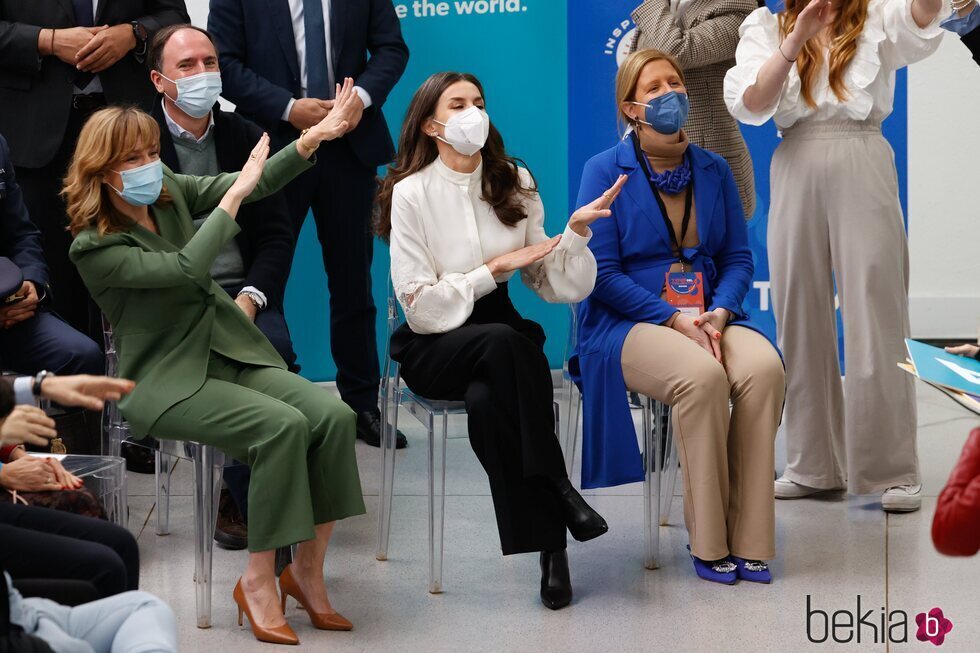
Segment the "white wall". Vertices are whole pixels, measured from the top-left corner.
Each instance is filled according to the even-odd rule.
[[[911,264],[910,300],[913,335],[917,337],[944,338],[976,337],[980,328],[980,170],[980,68],[955,35],[947,35],[938,52],[932,57],[911,67],[909,73],[909,226]]]

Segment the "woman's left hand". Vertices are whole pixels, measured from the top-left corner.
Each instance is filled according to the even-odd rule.
[[[588,226],[600,218],[611,216],[610,207],[628,179],[628,175],[620,175],[614,185],[593,201],[583,206],[573,213],[568,222],[568,226],[576,233],[584,238],[588,235]]]
[[[715,358],[720,362],[723,362],[721,346],[721,340],[723,332],[727,325],[730,318],[730,313],[727,309],[721,308],[717,308],[713,310],[705,312],[696,319],[694,324],[704,331],[709,338]]]

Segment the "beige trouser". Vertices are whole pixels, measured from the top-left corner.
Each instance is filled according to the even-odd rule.
[[[899,198],[893,152],[876,124],[835,121],[802,124],[787,131],[774,156],[771,168],[772,203],[769,214],[768,243],[772,298],[780,347],[784,355],[787,372],[786,426],[788,465],[784,474],[792,481],[815,488],[848,487],[853,494],[879,493],[892,486],[919,483],[916,449],[916,411],[913,378],[896,366],[907,357],[904,339],[909,336],[908,299],[908,250]],[[842,393],[838,353],[834,292],[835,278],[843,317],[846,387]]]
[[[783,365],[776,351],[764,337],[748,328],[733,326],[726,328],[721,341],[724,366],[691,339],[670,328],[642,323],[631,328],[622,351],[623,372],[627,388],[672,406],[673,426],[684,476],[684,513],[693,555],[704,560],[717,560],[731,554],[748,559],[768,560],[775,557],[775,512],[773,487],[774,441],[782,410],[785,384]]]

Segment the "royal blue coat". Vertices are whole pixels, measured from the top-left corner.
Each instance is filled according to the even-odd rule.
[[[598,488],[643,481],[644,475],[622,369],[622,348],[628,333],[638,323],[662,324],[676,311],[661,296],[667,271],[676,260],[667,228],[629,137],[612,148],[591,158],[584,167],[577,205],[582,206],[605,192],[622,173],[630,177],[611,208],[612,216],[592,223],[593,236],[589,244],[598,264],[597,280],[593,293],[578,307],[579,339],[570,362],[570,371],[582,391],[584,406],[582,472],[582,488]],[[722,157],[691,144],[688,153],[692,167],[698,246],[684,250],[695,271],[703,272],[706,307],[728,309],[734,317],[731,323],[762,331],[748,320],[741,304],[748,292],[754,269],[739,192],[730,168]]]

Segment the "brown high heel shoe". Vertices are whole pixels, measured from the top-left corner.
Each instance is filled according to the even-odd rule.
[[[283,614],[285,614],[287,597],[292,595],[307,612],[314,627],[321,630],[342,631],[349,631],[353,629],[353,624],[337,612],[329,613],[315,613],[309,607],[309,602],[293,577],[291,571],[291,564],[284,569],[279,578]]]
[[[263,628],[257,625],[252,615],[239,579],[233,591],[233,598],[238,607],[238,625],[243,626],[243,613],[248,616],[248,620],[254,635],[258,641],[269,643],[293,645],[299,644],[299,640],[292,628],[287,624],[273,628]]]

